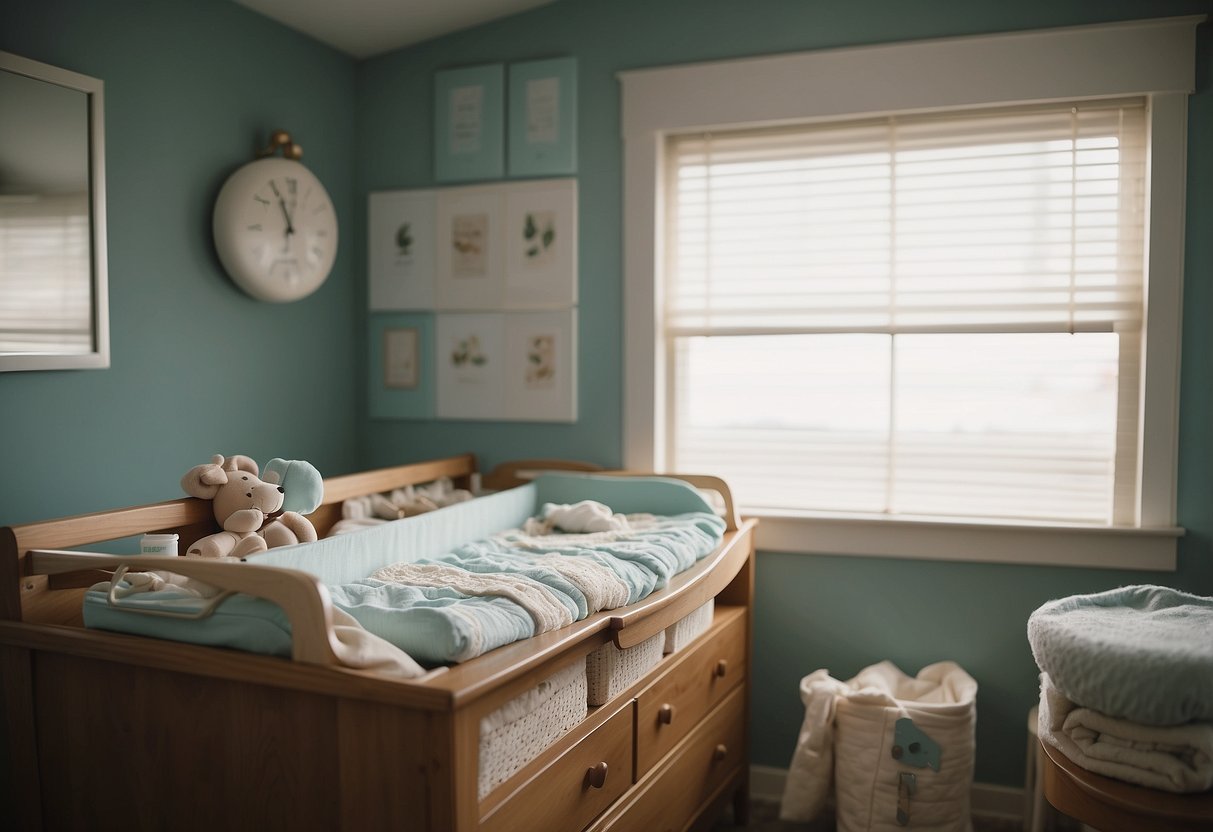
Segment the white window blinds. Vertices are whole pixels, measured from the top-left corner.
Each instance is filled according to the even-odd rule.
[[[87,194],[34,197],[0,196],[0,352],[28,353],[86,353],[93,349],[89,213]]]
[[[779,331],[1107,331],[1120,322],[1139,322],[1141,310],[1145,128],[1142,102],[1124,101],[934,116],[897,117],[837,125],[679,137],[671,143],[676,197],[669,225],[675,267],[666,302],[666,325],[672,332]]]
[[[663,322],[671,382],[667,400],[669,465],[677,469],[723,471],[749,507],[1119,522],[1133,511],[1142,305],[1146,131],[1143,100],[1119,100],[917,116],[670,138],[667,170],[667,256]]]

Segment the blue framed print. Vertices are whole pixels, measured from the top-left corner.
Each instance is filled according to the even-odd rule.
[[[511,64],[509,72],[509,89],[508,168],[510,176],[568,175],[576,173],[577,80],[576,59],[569,57]]]
[[[375,313],[370,316],[368,362],[369,417],[373,419],[428,419],[433,417],[435,409],[434,315],[424,313]]]
[[[435,107],[434,130],[435,154],[435,179],[441,182],[468,181],[501,178],[504,170],[504,64],[492,64],[465,68],[436,71],[435,76]]]

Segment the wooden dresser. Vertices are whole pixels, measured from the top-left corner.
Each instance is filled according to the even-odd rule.
[[[0,681],[0,742],[6,767],[0,780],[0,825],[7,829],[302,829],[573,832],[577,830],[679,830],[709,825],[730,800],[744,818],[748,793],[748,717],[755,522],[738,520],[723,482],[688,478],[726,493],[728,528],[719,549],[637,604],[601,613],[418,679],[399,680],[321,662],[295,661],[83,628],[79,619],[81,594],[106,561],[80,565],[52,551],[147,530],[179,531],[184,544],[209,530],[198,501],[184,500],[0,529]],[[711,628],[601,706],[484,798],[477,796],[480,727],[483,717],[609,642],[625,650],[657,635],[713,599]],[[318,527],[343,497],[474,471],[469,457],[326,480],[326,502],[315,516]],[[202,567],[174,560],[175,569]]]

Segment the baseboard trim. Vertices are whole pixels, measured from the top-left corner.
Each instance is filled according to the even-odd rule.
[[[993,784],[974,783],[971,792],[971,811],[976,815],[1004,818],[1023,819],[1023,789]],[[758,801],[777,803],[781,801],[788,772],[784,769],[770,766],[752,765],[750,769],[750,788],[751,798]]]

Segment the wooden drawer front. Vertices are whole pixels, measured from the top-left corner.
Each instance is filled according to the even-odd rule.
[[[629,830],[644,830],[648,832],[665,832],[669,830],[683,830],[694,816],[730,776],[738,773],[745,764],[745,699],[743,690],[737,687],[661,770],[655,772],[626,812],[608,827],[614,832]]]
[[[580,830],[602,812],[632,785],[632,709],[629,704],[534,776],[505,801],[482,820],[480,829],[486,830]],[[595,784],[604,762],[606,767],[601,786]]]
[[[746,670],[745,617],[738,614],[722,628],[708,633],[685,657],[637,697],[637,777],[642,776],[697,724],[701,718],[731,690],[742,682]]]

